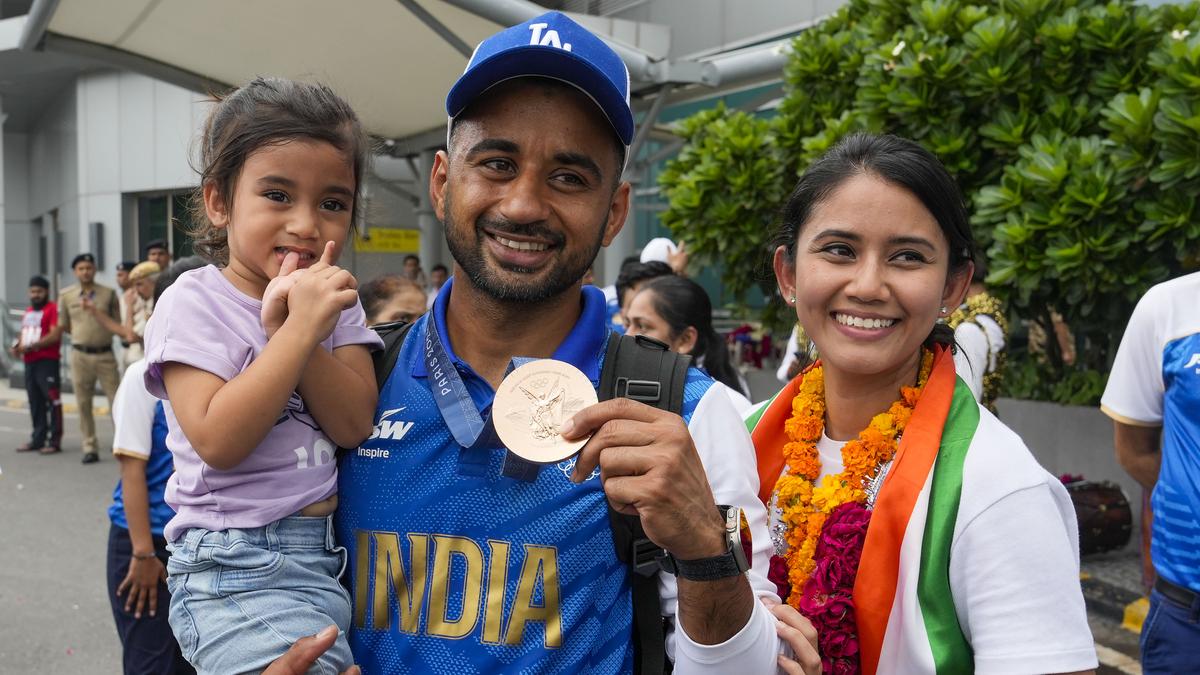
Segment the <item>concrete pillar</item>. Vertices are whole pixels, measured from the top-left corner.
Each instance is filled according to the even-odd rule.
[[[8,261],[7,248],[7,232],[5,202],[4,150],[4,137],[3,133],[6,116],[3,111],[3,100],[0,98],[0,260]],[[0,300],[7,298],[7,274],[0,273]]]
[[[418,163],[419,171],[419,203],[416,210],[417,222],[421,235],[419,255],[422,267],[427,273],[437,263],[449,264],[443,259],[444,235],[443,226],[436,216],[429,194],[430,178],[436,150],[429,149],[421,152]]]

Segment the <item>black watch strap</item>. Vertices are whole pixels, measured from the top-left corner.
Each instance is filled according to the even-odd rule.
[[[726,522],[726,541],[729,549],[723,555],[695,560],[679,560],[665,550],[658,561],[663,570],[678,577],[694,581],[713,581],[741,575],[749,568],[740,540],[740,530],[741,510],[735,507],[719,506],[722,516]]]

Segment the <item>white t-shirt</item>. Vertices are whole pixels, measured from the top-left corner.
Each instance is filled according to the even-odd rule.
[[[113,454],[123,454],[145,460],[149,459],[153,445],[152,430],[158,399],[147,391],[144,384],[144,375],[147,364],[143,359],[129,364],[114,398],[112,406],[112,415],[114,422]]]
[[[976,674],[997,673],[1072,672],[1096,667],[1097,661],[1079,581],[1078,537],[1074,509],[1064,486],[1038,464],[1018,436],[981,407],[977,438],[981,433],[994,440],[968,453],[963,468],[963,489],[951,549],[949,581],[960,627],[973,650]],[[820,478],[842,471],[841,451],[846,441],[834,441],[823,435],[817,445],[822,464]],[[778,532],[778,513],[771,513],[772,534]]]

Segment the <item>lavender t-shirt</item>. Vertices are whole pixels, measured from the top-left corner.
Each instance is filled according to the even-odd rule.
[[[215,531],[262,526],[296,513],[303,507],[326,498],[336,492],[335,446],[313,419],[299,393],[294,391],[287,405],[261,444],[236,469],[220,471],[205,464],[186,439],[168,400],[164,406],[169,427],[167,444],[173,455],[175,471],[167,483],[166,501],[178,512],[165,528],[166,540],[175,541],[191,527]],[[261,302],[237,290],[214,265],[184,273],[162,296],[145,330],[146,386],[158,398],[167,399],[162,379],[162,364],[175,361],[212,373],[227,381],[244,371],[265,347],[267,339],[260,320]],[[330,337],[321,344],[327,350],[359,343],[375,350],[383,346],[377,334],[365,326],[365,314],[360,304],[343,311]]]

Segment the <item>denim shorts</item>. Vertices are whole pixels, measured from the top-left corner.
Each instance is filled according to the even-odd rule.
[[[336,642],[308,672],[336,675],[354,663],[346,636],[351,620],[351,597],[339,581],[346,564],[346,551],[334,543],[331,517],[308,517],[292,516],[259,528],[212,531],[191,528],[170,547],[171,555],[167,568],[170,593],[170,623],[185,658],[202,674],[258,673],[299,640],[335,623],[340,631]]]

